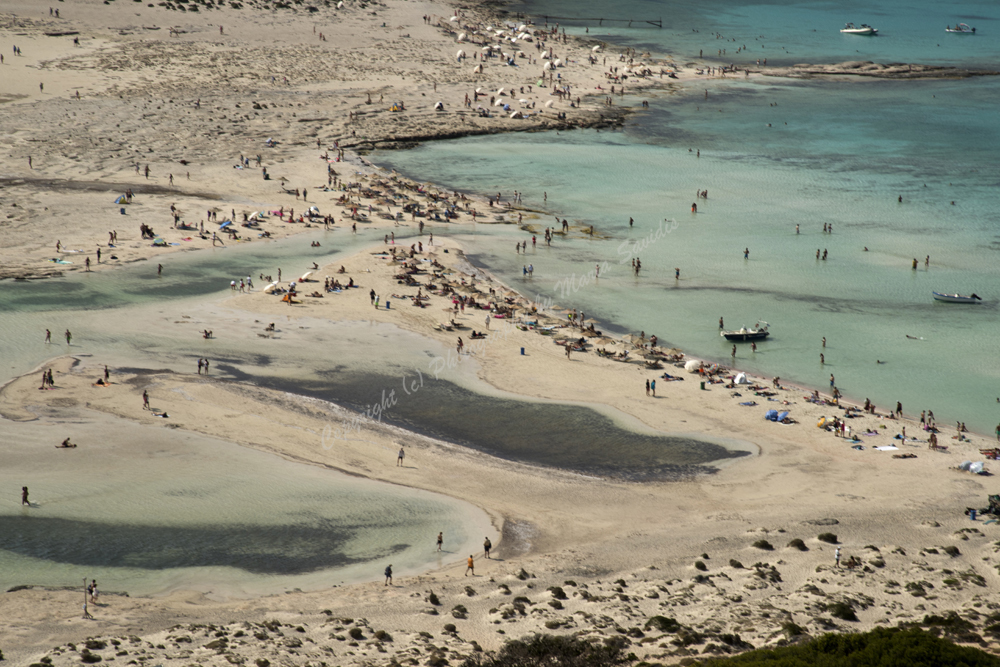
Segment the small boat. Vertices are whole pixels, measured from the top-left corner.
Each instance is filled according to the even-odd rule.
[[[747,342],[761,340],[765,339],[769,334],[768,327],[768,323],[759,320],[756,325],[750,329],[743,327],[739,330],[723,331],[719,334],[728,341],[737,342]]]
[[[982,301],[981,297],[975,294],[968,295],[948,294],[933,292],[933,296],[935,300],[944,302],[957,303],[976,304]]]
[[[975,34],[977,30],[973,27],[971,27],[964,23],[960,23],[953,28],[949,26],[946,27],[946,32],[950,33],[965,34]]]
[[[877,34],[878,30],[866,24],[862,24],[857,27],[852,23],[847,23],[844,29],[839,30],[841,33],[861,35],[873,35]]]

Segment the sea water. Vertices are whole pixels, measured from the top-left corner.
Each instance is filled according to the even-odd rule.
[[[933,81],[808,81],[741,77],[695,83],[678,91],[643,94],[652,106],[633,117],[622,131],[584,131],[479,137],[428,144],[415,150],[377,153],[376,161],[446,187],[488,194],[522,192],[525,205],[543,212],[525,220],[539,241],[523,257],[513,247],[531,233],[499,225],[479,225],[463,238],[475,260],[533,296],[583,311],[623,330],[654,334],[696,356],[731,363],[731,345],[718,335],[719,317],[731,328],[768,320],[773,335],[754,352],[739,344],[735,364],[756,373],[829,390],[831,380],[851,399],[870,398],[883,409],[900,401],[909,415],[931,408],[940,420],[960,421],[989,433],[1000,418],[1000,366],[996,346],[1000,283],[1000,200],[996,162],[1000,132],[994,120],[1000,82],[996,77]],[[839,35],[843,21],[877,23],[861,10],[814,3],[708,3],[673,5],[630,2],[615,10],[635,17],[660,12],[702,32],[682,39],[677,29],[590,29],[590,36],[639,43],[687,62],[698,55],[694,46],[739,28],[749,48],[753,35],[766,34],[769,44],[800,44],[787,63],[860,59],[971,64],[1000,67],[996,39],[989,35],[999,12],[991,5],[960,3],[947,7],[957,18],[945,19],[942,7],[892,3],[879,5],[885,37],[869,39]],[[603,16],[598,3],[539,3],[530,10],[565,16]],[[595,225],[595,239],[576,231],[546,248],[540,232],[559,218],[578,228]],[[978,293],[985,301],[974,307],[934,302],[931,291]],[[975,37],[947,35],[943,26],[961,19],[978,27]],[[763,56],[778,64],[782,57],[749,49],[741,62]],[[638,256],[643,264],[639,279],[633,277],[630,261]],[[799,31],[807,26],[823,35],[806,39]],[[529,262],[535,269],[530,280],[522,272]],[[708,189],[708,199],[696,199],[696,191]]]

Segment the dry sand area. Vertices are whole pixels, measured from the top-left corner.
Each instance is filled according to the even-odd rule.
[[[630,483],[513,463],[369,422],[356,437],[339,440],[329,450],[315,446],[331,416],[330,408],[244,384],[161,370],[120,378],[109,390],[91,387],[102,360],[59,361],[55,391],[38,392],[36,378],[26,376],[3,388],[0,409],[7,418],[91,422],[126,420],[154,430],[166,424],[138,407],[141,390],[149,389],[173,428],[187,429],[375,479],[446,493],[487,509],[501,533],[490,561],[477,554],[475,577],[465,577],[462,563],[423,575],[327,590],[228,602],[183,593],[152,599],[106,596],[90,622],[76,618],[78,592],[19,590],[0,597],[8,634],[22,643],[5,650],[19,662],[77,663],[84,652],[145,664],[220,664],[263,659],[293,664],[335,660],[340,664],[417,664],[458,657],[534,632],[569,632],[589,636],[627,636],[636,655],[655,662],[674,663],[694,655],[724,653],[794,640],[795,636],[928,621],[958,639],[994,647],[995,524],[973,523],[962,514],[966,504],[982,505],[990,489],[984,478],[950,469],[988,443],[979,437],[963,443],[941,434],[950,451],[934,452],[919,440],[897,450],[917,457],[902,460],[870,446],[890,443],[902,423],[873,415],[852,419],[852,428],[881,430],[860,452],[814,424],[835,408],[806,403],[803,390],[785,387],[774,397],[800,421],[793,425],[762,421],[766,398],[756,408],[737,405],[755,392],[743,387],[739,398],[719,384],[702,391],[694,380],[659,384],[656,400],[642,393],[646,369],[579,352],[569,360],[547,335],[514,329],[456,362],[477,365],[480,376],[498,388],[550,399],[608,404],[662,431],[702,434],[752,452],[710,473],[670,482]],[[316,276],[364,279],[363,288],[289,305],[259,292],[225,299],[225,307],[245,310],[262,322],[241,334],[253,338],[270,318],[291,329],[298,318],[336,317],[392,324],[451,343],[458,333],[437,330],[448,297],[433,296],[428,308],[414,308],[399,298],[390,310],[372,308],[366,287],[386,295],[406,290],[394,277],[402,267],[369,250],[321,271]],[[426,258],[439,261],[460,283],[461,252],[452,245],[427,248]],[[416,469],[397,468],[390,453],[404,443]],[[482,310],[454,315],[459,325],[478,327]],[[842,547],[842,567],[835,567],[836,546]],[[849,557],[859,558],[858,567],[845,567]]]
[[[375,479],[448,494],[486,509],[500,533],[491,560],[477,553],[475,577],[463,577],[464,564],[398,580],[226,602],[182,592],[154,599],[106,595],[89,621],[79,618],[79,592],[30,588],[0,594],[0,649],[12,664],[78,664],[82,659],[151,665],[455,664],[462,656],[536,631],[626,637],[639,658],[671,665],[695,655],[725,653],[794,641],[796,637],[916,621],[997,652],[997,524],[972,523],[962,510],[985,505],[990,479],[952,469],[990,443],[978,436],[961,442],[942,432],[948,452],[931,451],[915,423],[904,424],[922,439],[892,452],[873,451],[871,445],[889,444],[903,423],[868,414],[851,420],[853,431],[878,430],[861,451],[814,425],[840,409],[806,402],[802,390],[787,386],[771,398],[688,380],[658,383],[657,398],[645,397],[642,383],[662,373],[597,357],[593,350],[567,357],[552,338],[516,328],[499,335],[455,358],[496,389],[539,399],[605,405],[651,429],[702,436],[752,453],[703,474],[644,484],[598,478],[511,462],[369,422],[358,437],[389,451],[404,443],[420,472],[401,469],[350,438],[329,449],[315,447],[332,408],[302,405],[259,387],[163,369],[117,378],[108,390],[90,385],[106,359],[55,360],[57,390],[40,392],[32,374],[14,381],[0,391],[0,414],[19,430],[75,421],[96,428],[186,429]],[[122,0],[53,2],[62,16],[49,18],[47,2],[1,0],[0,52],[5,55],[0,123],[7,147],[0,159],[0,276],[34,278],[77,269],[100,246],[106,257],[95,271],[177,250],[209,246],[212,239],[171,228],[170,204],[195,226],[210,208],[237,213],[315,205],[346,225],[336,192],[321,192],[330,165],[346,181],[368,168],[349,152],[345,162],[327,162],[337,149],[439,136],[619,122],[621,111],[603,105],[600,66],[585,63],[591,44],[556,46],[572,60],[561,73],[579,92],[598,92],[578,110],[561,101],[535,119],[483,118],[461,107],[465,93],[536,83],[543,62],[512,68],[490,61],[483,75],[455,59],[457,29],[492,19],[471,7],[454,23],[448,6],[400,1],[273,11],[252,7],[180,12]],[[367,293],[414,295],[394,278],[402,268],[370,249],[344,261],[346,275],[324,266],[302,292],[318,289],[324,277],[356,278],[363,288],[289,305],[257,292],[220,300],[220,306],[266,321],[324,318],[392,324],[448,344],[483,324],[482,310],[454,315],[468,329],[439,330],[450,297],[433,295],[426,310],[395,299],[391,310],[372,308]],[[419,256],[440,262],[456,281],[467,268],[457,245],[442,241]],[[138,408],[144,388],[153,390],[170,423]],[[767,406],[790,408],[798,424],[774,424],[761,419]],[[138,224],[151,225],[172,246],[163,251],[138,238]],[[263,225],[275,238],[307,228],[271,219]],[[122,216],[114,199],[129,188],[137,194]],[[536,90],[524,97],[542,111],[549,92]],[[835,567],[837,545],[860,566]],[[283,189],[309,188],[308,205]],[[233,333],[256,341],[263,325]],[[272,178],[264,181],[255,161],[259,153]],[[107,248],[109,230],[120,231],[118,248]],[[70,453],[86,468],[86,445]],[[235,169],[241,154],[253,160],[250,169]],[[387,110],[398,99],[408,111]]]
[[[499,58],[474,62],[472,55],[500,38],[484,34],[495,23],[488,14],[469,8],[453,23],[450,8],[422,2],[346,3],[343,9],[323,6],[314,13],[297,9],[267,11],[247,7],[182,12],[125,1],[80,0],[59,6],[61,18],[47,16],[47,7],[32,0],[0,2],[0,53],[5,54],[0,122],[7,146],[1,161],[0,277],[34,277],[81,269],[85,258],[103,247],[105,262],[129,262],[158,253],[139,238],[139,224],[148,224],[167,241],[185,249],[205,246],[205,239],[172,229],[171,203],[177,206],[182,221],[197,226],[211,208],[226,215],[298,207],[290,191],[305,188],[316,192],[328,181],[327,166],[341,148],[402,145],[429,138],[620,123],[624,110],[604,104],[603,57],[590,65],[591,45],[561,44],[546,47],[565,61],[557,70],[583,107],[573,107],[537,85],[544,65],[537,38],[512,48],[525,49],[517,67],[505,66]],[[658,74],[631,78],[630,90],[663,83],[660,65],[633,63]],[[490,107],[491,96],[508,100],[530,117],[513,119],[499,107]],[[137,196],[122,216],[115,199],[129,189]],[[486,95],[467,109],[463,101],[478,88]],[[110,230],[119,230],[119,245],[106,247]],[[290,230],[281,226],[268,230],[279,237]],[[389,111],[394,102],[404,103],[405,112]],[[241,156],[252,159],[249,167],[239,168]],[[491,117],[482,117],[477,107],[489,108]],[[470,56],[460,62],[455,56],[461,49]]]

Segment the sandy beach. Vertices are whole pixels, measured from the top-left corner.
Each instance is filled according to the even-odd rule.
[[[260,596],[223,596],[182,589],[151,597],[131,596],[112,585],[81,619],[81,592],[27,582],[0,595],[0,650],[11,664],[76,664],[87,654],[138,664],[432,664],[458,663],[465,656],[535,632],[626,637],[639,659],[665,664],[790,642],[805,637],[914,622],[997,653],[994,523],[971,522],[964,510],[987,505],[988,479],[956,468],[996,442],[941,425],[937,451],[918,421],[860,412],[846,420],[863,450],[816,423],[845,413],[842,406],[790,384],[761,377],[730,387],[736,369],[719,369],[714,383],[684,369],[684,353],[654,370],[640,361],[645,348],[589,336],[555,305],[538,314],[530,301],[472,265],[447,232],[421,234],[407,206],[458,216],[427,223],[445,230],[476,221],[544,226],[538,211],[444,191],[379,169],[363,155],[372,148],[468,134],[619,125],[625,116],[603,73],[619,56],[595,44],[551,38],[567,97],[536,85],[544,64],[539,34],[509,49],[516,67],[475,59],[486,27],[520,20],[428,3],[392,2],[303,11],[230,8],[181,12],[158,6],[89,0],[62,4],[59,19],[33,2],[0,1],[0,41],[6,85],[0,116],[10,146],[2,161],[4,222],[0,227],[0,278],[38,279],[89,270],[106,271],[140,261],[170,269],[175,252],[213,247],[206,214],[232,220],[240,238],[216,232],[225,245],[264,244],[332,225],[346,233],[354,223],[365,247],[314,270],[291,303],[261,289],[218,295],[190,312],[168,305],[164,317],[134,324],[150,334],[185,315],[230,343],[295,359],[323,349],[304,326],[361,326],[418,337],[433,351],[419,382],[435,383],[434,369],[445,369],[479,390],[526,400],[593,407],[640,431],[695,437],[743,454],[642,484],[505,458],[353,415],[342,407],[179,365],[120,368],[113,359],[70,350],[4,384],[0,396],[5,442],[1,456],[10,480],[40,476],[70,455],[83,478],[99,475],[135,442],[155,440],[165,454],[182,455],[185,437],[212,439],[391,486],[440,494],[468,504],[470,526],[494,543],[489,559],[477,548],[471,577],[462,551],[430,571],[398,572],[388,587],[379,564],[358,583]],[[628,90],[677,86],[696,77],[691,66],[666,79],[670,64],[636,55]],[[455,303],[458,295],[517,310],[509,319]],[[630,348],[629,363],[596,355],[597,347]],[[795,423],[765,422],[763,412],[790,410]],[[566,353],[555,341],[581,338],[587,351]],[[38,390],[41,369],[54,370],[54,389]],[[515,104],[505,113],[488,101],[503,95]],[[106,363],[111,367],[111,385],[94,386]],[[78,447],[53,450],[66,433]],[[396,465],[398,448],[405,447],[409,467]],[[359,289],[325,290],[334,279]],[[153,227],[153,238],[140,238],[139,225]],[[241,222],[262,211],[256,227]],[[141,407],[147,390],[154,410]],[[319,215],[299,219],[315,204]],[[643,390],[655,378],[655,397]]]

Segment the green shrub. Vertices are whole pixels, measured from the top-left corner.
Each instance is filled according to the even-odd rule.
[[[542,667],[547,666],[570,667],[613,667],[632,664],[638,659],[632,654],[625,654],[624,649],[627,640],[623,638],[608,638],[604,643],[567,636],[537,635],[526,639],[508,641],[500,650],[482,655],[473,655],[461,663],[461,667]]]
[[[665,633],[675,633],[682,627],[675,619],[658,615],[649,618],[643,628],[648,631],[652,628]]]
[[[796,549],[800,551],[808,551],[808,548],[804,542],[804,541],[798,538],[795,538],[788,543],[787,547]]]
[[[782,625],[782,630],[789,639],[806,634],[806,630],[793,622],[787,622]]]
[[[957,546],[947,546],[943,548],[945,553],[952,557],[958,557],[961,553]]]
[[[447,633],[453,633],[457,632],[457,627],[453,624],[444,624],[444,631]]]
[[[359,640],[364,639],[363,631],[359,628],[355,627],[349,630],[348,634],[352,639]]]
[[[832,533],[822,533],[816,538],[820,541],[825,542],[831,544],[837,544],[839,543],[838,539],[836,535]]]
[[[729,562],[729,566],[735,569],[742,569],[744,568],[743,564],[739,561],[735,559],[730,559]]]
[[[430,591],[427,600],[431,605],[439,606],[441,603],[437,595],[432,591]]]
[[[909,667],[996,667],[1000,662],[997,658],[976,648],[956,645],[919,629],[893,629],[879,628],[866,633],[828,634],[799,645],[750,651],[737,656],[712,659],[711,667],[887,667],[904,664]]]
[[[761,539],[753,543],[754,547],[764,550],[772,551],[775,548],[766,540]]]
[[[392,642],[393,640],[392,636],[387,632],[383,630],[379,630],[374,633],[375,638],[381,641],[386,642]]]
[[[826,606],[826,610],[835,618],[848,621],[858,621],[858,618],[854,610],[850,604],[838,601],[831,603]]]
[[[699,560],[694,563],[695,570],[696,569],[700,571],[707,571],[707,566],[703,561]]]
[[[552,595],[554,599],[559,600],[563,600],[567,599],[566,594],[562,588],[557,586],[554,586],[547,589]]]

